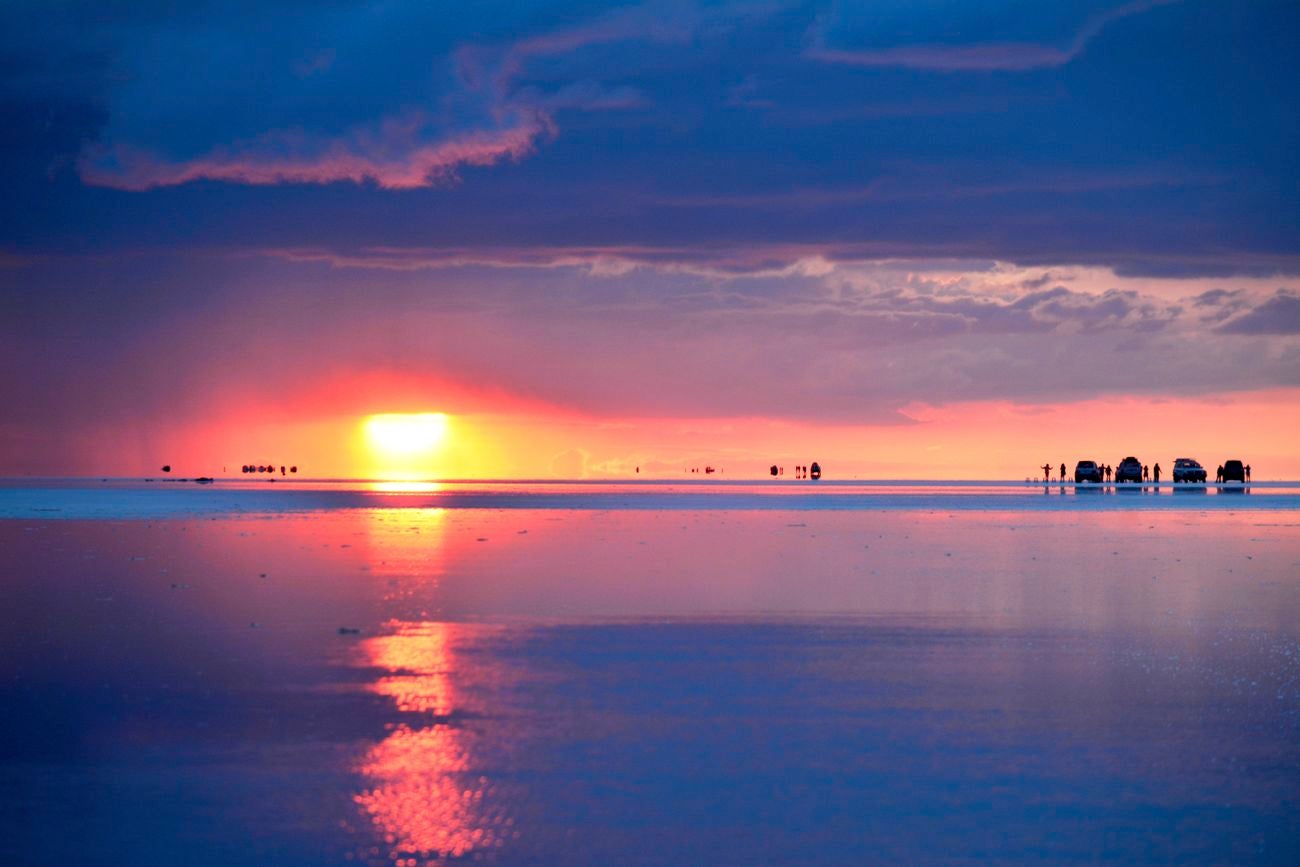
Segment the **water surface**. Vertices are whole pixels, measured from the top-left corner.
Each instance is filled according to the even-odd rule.
[[[85,482],[14,486],[0,493],[0,598],[7,620],[1,636],[0,857],[13,864],[402,864],[484,859],[497,863],[950,863],[954,861],[1295,863],[1300,829],[1300,511],[1257,485],[1230,509],[1223,493],[1087,494],[963,485],[846,492],[872,506],[821,505],[828,489],[696,488],[481,486],[441,507],[425,505],[444,490],[377,490],[354,485],[238,489]]]

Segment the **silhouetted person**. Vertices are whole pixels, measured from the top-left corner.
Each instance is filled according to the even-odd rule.
[[[1062,463],[1059,469],[1059,479],[1062,484],[1065,480],[1066,474],[1066,464]]]
[[[1150,479],[1149,467],[1147,465],[1143,465],[1142,470],[1142,478],[1143,482],[1149,481]]]
[[[1160,464],[1156,463],[1153,468],[1153,474],[1155,483],[1159,484],[1161,472]]]
[[[1224,471],[1222,465],[1218,465],[1216,472],[1216,483],[1222,484],[1223,480],[1223,475]]]
[[[283,465],[281,465],[280,470],[282,476],[286,476],[286,467]]]
[[[1249,464],[1247,464],[1244,469],[1246,482],[1250,482],[1251,478],[1251,468]]]
[[[1105,477],[1105,481],[1109,483],[1112,481],[1112,467],[1109,465],[1105,465],[1104,469]]]
[[[1046,483],[1050,482],[1050,476],[1051,468],[1050,464],[1045,464],[1041,467],[1044,473],[1044,482]]]

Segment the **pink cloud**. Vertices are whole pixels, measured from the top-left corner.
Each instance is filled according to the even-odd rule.
[[[338,269],[367,269],[404,272],[466,267],[537,269],[578,268],[595,277],[618,277],[640,268],[717,279],[748,277],[815,276],[831,271],[830,249],[823,245],[778,245],[756,248],[702,248],[638,245],[612,245],[604,246],[516,247],[498,246],[477,248],[369,247],[346,252],[320,248],[263,249],[253,252],[291,262],[322,263]]]
[[[87,149],[78,161],[78,173],[87,184],[137,191],[182,184],[201,179],[229,181],[258,185],[292,183],[373,182],[386,189],[410,189],[454,181],[461,166],[488,166],[507,159],[517,160],[532,152],[537,139],[554,131],[549,118],[540,112],[525,113],[516,124],[497,130],[475,131],[429,140],[426,120],[418,116],[386,120],[376,129],[360,129],[337,139],[322,139],[297,133],[275,132],[232,147],[219,147],[192,159],[173,161],[127,145],[98,145]]]
[[[824,34],[815,33],[814,46],[809,52],[809,56],[822,62],[863,67],[893,67],[950,72],[967,71],[1024,71],[1059,67],[1067,64],[1082,54],[1089,44],[1109,23],[1181,0],[1138,0],[1092,18],[1075,34],[1066,46],[1027,42],[998,42],[966,45],[946,44],[917,44],[870,50],[834,49],[824,46]]]

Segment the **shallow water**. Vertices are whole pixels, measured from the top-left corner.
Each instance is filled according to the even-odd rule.
[[[508,481],[381,482],[276,478],[261,480],[223,479],[207,485],[186,479],[106,479],[0,480],[0,518],[42,517],[47,518],[163,519],[173,517],[281,513],[308,513],[346,509],[530,509],[680,511],[721,510],[755,511],[817,510],[877,511],[910,510],[983,511],[994,509],[1029,511],[1185,511],[1300,510],[1300,482],[1273,482],[1217,485],[1037,483],[980,481],[819,481],[721,480],[592,482],[556,481]]]
[[[763,506],[715,507],[735,491],[674,490],[692,506],[604,506],[659,491],[563,488],[584,505],[421,506],[430,491],[336,490],[379,500],[295,504],[245,491],[238,508],[205,506],[206,487],[173,498],[124,482],[121,506],[86,484],[12,487],[0,503],[30,502],[34,490],[48,509],[0,520],[0,707],[0,862],[26,864],[412,864],[482,858],[498,863],[949,863],[953,861],[1295,863],[1300,842],[1300,511],[1254,490],[1249,508],[1131,508],[1122,494],[1082,507],[1036,508],[1021,496],[952,486],[967,507],[931,508],[933,499],[861,508],[810,506],[803,492],[740,491]],[[141,512],[137,492],[158,498]]]

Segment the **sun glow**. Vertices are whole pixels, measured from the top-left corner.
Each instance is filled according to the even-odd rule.
[[[374,470],[378,476],[385,478],[409,479],[427,477],[433,470],[433,459],[446,438],[448,429],[448,416],[443,413],[388,413],[368,416],[363,423],[363,432],[366,448],[371,456]]]

